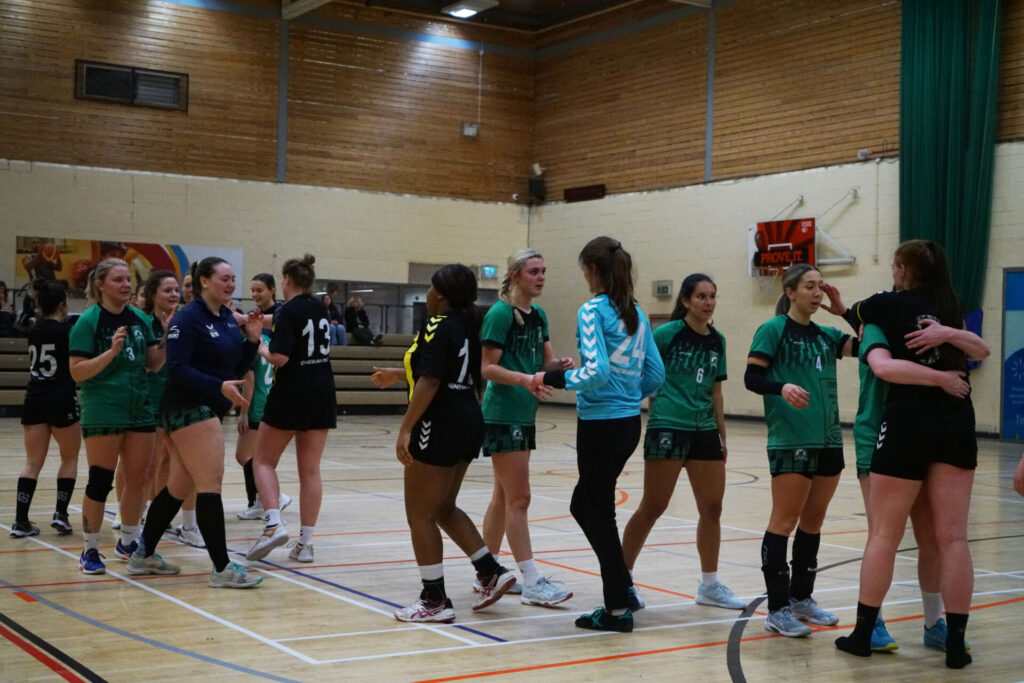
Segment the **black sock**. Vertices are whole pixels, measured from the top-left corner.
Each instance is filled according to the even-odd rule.
[[[226,546],[226,537],[223,506],[221,494],[204,492],[197,494],[196,509],[197,523],[206,545],[208,553],[216,571],[221,572],[229,563],[229,559]]]
[[[257,491],[253,471],[253,460],[249,459],[243,466],[243,472],[248,503],[249,507],[255,506]]]
[[[483,576],[489,577],[501,572],[502,568],[489,551],[484,556],[477,560],[473,560],[472,563],[478,573]]]
[[[789,569],[786,560],[788,537],[766,531],[764,535],[761,548],[762,570],[765,580],[769,611],[774,612],[789,605],[789,590],[790,584]]]
[[[799,601],[810,597],[813,591],[817,567],[817,557],[820,544],[820,534],[809,534],[798,528],[795,533],[792,551],[790,594],[793,599]]]
[[[947,667],[960,670],[972,662],[972,656],[966,652],[965,643],[965,632],[969,614],[960,614],[947,611],[946,616],[948,630],[946,644],[946,663]]]
[[[68,514],[68,506],[74,490],[76,482],[76,478],[57,478],[57,484],[56,511],[66,515]]]
[[[25,477],[19,477],[17,481],[16,515],[15,520],[19,522],[28,522],[28,512],[37,484],[37,480]]]
[[[871,645],[870,641],[873,629],[880,611],[880,606],[874,607],[858,602],[857,609],[857,619],[855,629],[850,635],[837,638],[835,642],[837,648],[854,655],[867,657],[871,655]]]
[[[142,535],[146,558],[152,556],[165,530],[182,505],[182,500],[173,497],[165,486],[157,495],[151,503],[147,513]]]
[[[444,576],[437,579],[422,579],[423,591],[421,595],[421,599],[425,598],[431,602],[436,603],[444,602],[447,598],[445,588]]]

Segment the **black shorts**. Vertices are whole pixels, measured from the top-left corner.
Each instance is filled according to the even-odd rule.
[[[314,400],[307,396],[299,400],[291,400],[295,398],[280,393],[276,395],[272,389],[266,403],[261,421],[277,429],[288,431],[305,431],[323,429],[334,429],[337,425],[337,405],[334,391],[318,400]]]
[[[709,461],[724,460],[724,454],[718,430],[692,431],[669,428],[648,428],[644,440],[644,460],[705,460]]]
[[[260,423],[259,421],[247,420],[248,424],[248,428],[251,430],[258,430]]]
[[[80,421],[80,411],[76,391],[72,388],[67,391],[52,391],[41,394],[27,394],[25,398],[21,420],[22,425],[46,424],[52,427],[61,428],[70,426]]]
[[[910,480],[924,480],[931,463],[943,463],[964,469],[977,469],[977,446],[974,409],[970,402],[964,401],[954,409],[935,411],[923,410],[921,406],[887,406],[879,431],[870,472]]]
[[[409,451],[413,458],[424,463],[437,466],[453,467],[461,461],[469,462],[478,457],[483,440],[485,428],[482,414],[479,409],[475,412],[427,416],[416,423],[412,430]]]
[[[497,453],[503,453],[525,451],[531,451],[536,449],[536,430],[535,425],[503,424],[493,424],[487,423],[485,427],[484,439],[482,445],[483,455],[489,457]]]
[[[839,475],[845,467],[842,447],[835,448],[779,449],[768,451],[771,477],[782,474],[795,473],[810,479],[816,476],[830,477]]]

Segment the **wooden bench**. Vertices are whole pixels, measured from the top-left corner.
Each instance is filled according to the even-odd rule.
[[[405,353],[412,341],[412,335],[384,335],[381,347],[357,346],[332,347],[331,367],[335,377],[337,404],[344,407],[406,406],[408,385],[402,381],[385,390],[377,389],[370,380],[374,366],[389,367],[401,367]],[[24,401],[25,388],[29,380],[27,342],[25,338],[0,338],[0,415],[17,414]]]

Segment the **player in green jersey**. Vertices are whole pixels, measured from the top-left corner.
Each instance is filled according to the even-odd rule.
[[[644,442],[644,490],[641,502],[627,524],[622,539],[623,553],[630,572],[654,524],[668,506],[684,464],[698,509],[697,544],[702,574],[696,597],[696,603],[730,609],[742,609],[746,606],[717,577],[720,536],[720,518],[725,489],[726,436],[722,384],[727,378],[725,338],[711,323],[716,306],[717,287],[709,276],[696,272],[683,280],[670,321],[654,330],[653,336],[666,368],[666,379],[653,399]],[[642,606],[643,602],[636,593],[637,605]]]
[[[807,636],[812,630],[800,621],[831,627],[839,621],[837,616],[819,608],[812,597],[821,527],[844,466],[836,384],[836,359],[856,353],[854,338],[834,328],[818,326],[810,320],[823,301],[822,276],[814,266],[798,263],[787,270],[782,277],[783,293],[776,307],[776,316],[757,329],[751,346],[745,378],[745,387],[763,396],[768,434],[767,447],[772,478],[772,512],[760,550],[770,612],[764,628],[791,637]],[[788,538],[795,528],[791,576],[786,561]]]
[[[141,486],[152,450],[155,423],[150,405],[146,372],[161,369],[165,358],[163,339],[155,336],[151,327],[145,324],[142,311],[128,305],[131,295],[131,275],[127,264],[119,259],[103,259],[89,276],[88,295],[93,302],[70,331],[70,374],[81,385],[82,429],[89,468],[89,478],[82,504],[84,548],[80,561],[82,572],[93,574],[106,572],[98,550],[104,503],[111,489],[118,460],[122,461],[129,484],[120,503],[123,523],[115,554],[126,561],[136,548],[144,497]]]
[[[501,284],[498,302],[489,309],[482,326],[482,376],[488,383],[482,405],[485,427],[483,454],[491,458],[494,474],[494,492],[483,521],[483,537],[493,555],[499,555],[503,538],[507,533],[511,550],[522,575],[521,600],[524,604],[552,606],[572,598],[572,593],[540,574],[533,557],[526,513],[530,502],[529,466],[530,452],[536,448],[535,420],[538,398],[546,398],[551,390],[541,387],[530,391],[534,374],[539,371],[573,368],[572,358],[556,358],[549,340],[546,313],[532,302],[542,291],[547,274],[543,257],[533,249],[523,248],[507,258],[508,270]],[[509,592],[517,592],[518,582]]]

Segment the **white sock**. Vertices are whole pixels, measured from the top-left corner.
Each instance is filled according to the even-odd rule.
[[[276,508],[265,509],[264,516],[265,527],[273,527],[281,524],[281,519],[280,510]]]
[[[299,544],[306,545],[311,543],[314,534],[315,526],[301,526],[300,531]]]
[[[183,529],[193,529],[197,526],[195,509],[189,510],[182,508],[181,513],[182,513]]]
[[[500,553],[491,553],[496,563],[501,564],[500,555]]]
[[[719,582],[718,578],[717,571],[713,572],[702,572],[702,581],[705,587],[711,587],[715,585]]]
[[[84,550],[93,549],[98,549],[101,532],[91,533],[87,533],[83,532]]]
[[[434,581],[443,578],[443,563],[438,563],[440,564],[418,566],[421,575],[421,579],[425,581]]]
[[[533,558],[522,562],[518,562],[517,565],[521,573],[523,580],[525,586],[534,586],[542,577]]]
[[[924,623],[925,627],[930,628],[942,617],[944,606],[941,593],[932,593],[921,591],[924,614]]]
[[[490,552],[485,545],[469,556],[470,561],[473,562],[479,560]]]
[[[137,540],[139,536],[140,526],[138,525],[131,526],[123,524],[120,532],[122,545],[128,546],[133,542]]]
[[[628,610],[628,608],[615,608],[609,612],[614,616],[621,616],[625,614]]]

